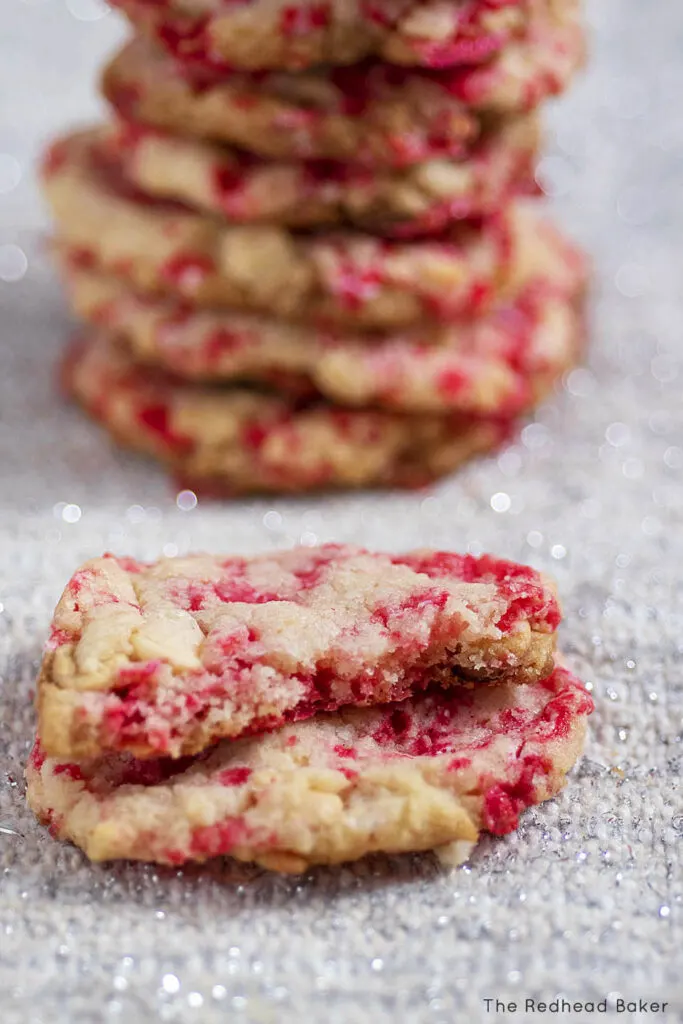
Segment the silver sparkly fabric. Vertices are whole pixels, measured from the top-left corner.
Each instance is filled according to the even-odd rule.
[[[540,179],[564,222],[595,256],[596,274],[589,361],[506,452],[425,493],[206,505],[187,493],[175,496],[156,467],[114,450],[55,392],[54,364],[69,324],[44,251],[44,223],[31,164],[45,135],[97,111],[92,81],[98,64],[122,31],[98,0],[3,0],[0,21],[0,696],[0,1020],[5,1024],[94,1024],[101,1021],[255,1022],[434,1022],[619,1019],[671,1022],[683,1019],[683,786],[683,348],[683,202],[683,4],[661,0],[593,0],[592,68],[555,112]],[[587,750],[562,797],[525,815],[518,835],[483,842],[466,868],[445,872],[429,857],[373,860],[351,868],[286,879],[226,863],[182,872],[131,865],[91,867],[75,849],[54,842],[25,809],[22,771],[35,724],[31,700],[42,641],[62,586],[79,562],[106,549],[145,558],[203,548],[236,552],[335,539],[397,550],[424,544],[498,553],[531,563],[557,576],[566,609],[563,643],[572,664],[591,683],[597,703]],[[525,1010],[525,1000],[606,1000],[606,1015],[574,1010],[564,1017]],[[618,1013],[619,999],[668,1001],[664,1013]],[[483,1000],[516,1002],[517,1013],[504,1013]]]

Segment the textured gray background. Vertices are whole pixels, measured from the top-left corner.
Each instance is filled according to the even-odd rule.
[[[4,1024],[88,1024],[101,1021],[269,1022],[434,1022],[559,1019],[485,1014],[483,997],[606,997],[669,999],[669,1014],[618,1020],[683,1020],[682,746],[683,742],[683,415],[681,411],[683,287],[683,4],[666,0],[594,0],[591,70],[552,116],[554,134],[541,173],[561,218],[594,252],[598,279],[590,359],[511,449],[425,494],[247,502],[182,510],[156,468],[114,451],[53,390],[53,363],[69,324],[42,249],[43,218],[30,166],[43,136],[98,109],[91,85],[96,66],[121,30],[98,0],[1,0],[0,9],[0,701],[0,1018]],[[598,703],[586,755],[561,799],[527,814],[518,835],[482,844],[468,868],[442,873],[428,857],[405,858],[287,880],[229,865],[179,872],[135,866],[90,867],[76,850],[53,843],[24,807],[22,771],[34,724],[31,695],[42,640],[61,587],[79,561],[106,548],[143,557],[201,548],[244,551],[319,538],[398,548],[422,544],[493,551],[532,562],[558,576],[567,614],[562,639],[574,665],[592,684]],[[572,1022],[606,1019],[572,1012]]]

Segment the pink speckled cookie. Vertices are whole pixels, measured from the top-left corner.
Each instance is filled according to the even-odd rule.
[[[342,223],[389,237],[408,237],[440,233],[456,220],[491,215],[520,193],[534,191],[533,170],[537,157],[540,134],[537,119],[530,115],[495,123],[461,159],[437,158],[408,168],[375,170],[327,161],[268,161],[231,148],[118,121],[103,130],[100,148],[106,159],[115,161],[129,182],[150,196],[182,202],[235,223],[267,223],[300,228]]]
[[[302,548],[247,559],[198,555],[146,564],[109,556],[89,562],[72,577],[57,607],[39,681],[39,732],[45,751],[52,756],[81,758],[109,750],[129,751],[141,756],[195,754],[217,740],[262,730],[348,704],[366,705],[402,699],[436,681],[442,684],[506,682],[527,683],[549,673],[560,612],[552,585],[532,569],[496,559],[430,551],[394,556],[329,544],[318,549]]]
[[[440,156],[458,157],[482,128],[482,119],[492,114],[516,115],[536,108],[543,100],[562,91],[583,59],[585,39],[573,5],[555,4],[550,21],[528,27],[527,33],[485,65],[438,71],[408,69],[371,61],[347,68],[321,68],[308,72],[233,73],[218,77],[185,71],[171,58],[156,51],[140,37],[125,47],[104,71],[103,94],[123,118],[186,135],[235,145],[245,150],[276,159],[327,159],[371,166],[407,166]]]
[[[585,283],[585,260],[549,224],[540,221],[528,253],[519,262],[512,290],[492,312],[473,320],[377,336],[317,330],[253,316],[197,309],[180,302],[162,302],[136,295],[124,282],[79,264],[79,254],[61,253],[61,267],[74,313],[107,334],[124,340],[135,358],[185,378],[201,381],[272,381],[287,376],[332,401],[345,406],[372,406],[420,414],[456,412],[510,417],[529,407],[575,362],[583,335],[580,297]]]
[[[177,483],[207,497],[228,498],[247,493],[295,493],[318,490],[395,487],[416,489],[448,475],[474,456],[491,451],[510,439],[518,423],[508,417],[466,415],[461,413],[408,415],[378,409],[346,408],[325,401],[306,390],[305,381],[283,373],[272,373],[270,382],[277,392],[241,387],[200,387],[142,366],[105,334],[79,339],[68,352],[63,375],[66,391],[121,444],[160,459],[171,471]],[[536,398],[544,397],[541,378],[535,381]],[[545,380],[547,390],[554,382]]]
[[[112,0],[112,4],[125,12],[136,29],[144,32],[179,60],[205,67],[263,69],[278,67],[296,69],[323,63],[350,64],[374,54],[394,63],[438,67],[462,63],[480,63],[491,57],[526,26],[530,18],[552,6],[553,0],[247,0],[227,4],[222,0]],[[562,0],[567,5],[575,0]]]
[[[100,165],[92,146],[98,132],[84,132],[62,139],[50,149],[44,168],[44,189],[56,221],[58,239],[103,269],[123,278],[139,291],[174,295],[203,306],[263,311],[285,319],[328,324],[339,323],[380,330],[433,319],[448,320],[486,307],[494,300],[537,227],[537,216],[522,202],[483,222],[464,222],[434,239],[400,242],[377,239],[360,232],[297,233],[272,225],[234,225],[132,192],[109,165]]]
[[[46,758],[39,742],[34,749],[27,770],[29,805],[56,837],[73,840],[93,860],[128,858],[178,865],[226,854],[280,871],[299,872],[311,865],[349,861],[375,851],[398,852],[437,849],[451,862],[466,859],[481,829],[502,835],[516,828],[521,811],[558,793],[581,751],[592,700],[580,683],[561,667],[545,680],[524,686],[505,685],[425,693],[403,703],[363,710],[347,709],[252,738],[223,742],[195,762],[137,761],[118,754],[79,764]]]

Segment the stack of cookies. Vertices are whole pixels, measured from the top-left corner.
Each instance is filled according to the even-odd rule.
[[[114,116],[109,123],[60,139],[43,162],[45,188],[57,225],[56,252],[74,311],[88,326],[64,361],[66,387],[117,439],[166,461],[184,486],[223,494],[379,485],[420,486],[499,443],[572,364],[581,342],[581,297],[585,282],[584,258],[539,213],[531,196],[539,140],[538,105],[564,88],[582,59],[585,43],[575,0],[249,0],[116,0],[138,32],[105,69],[102,88]]]
[[[199,555],[147,564],[109,555],[86,564],[72,577],[57,607],[38,685],[39,733],[27,770],[29,805],[57,837],[73,840],[92,859],[130,858],[177,865],[225,854],[281,871],[300,871],[312,864],[344,862],[374,852],[436,850],[452,863],[466,859],[482,828],[500,836],[516,828],[521,810],[556,795],[580,753],[592,700],[579,681],[555,660],[555,636],[560,614],[553,586],[532,569],[494,558],[424,550],[396,556],[329,544],[246,558]]]

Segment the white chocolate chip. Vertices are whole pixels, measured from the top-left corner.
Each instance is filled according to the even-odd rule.
[[[131,637],[133,650],[138,658],[143,660],[160,658],[175,668],[190,669],[202,667],[198,652],[204,638],[201,629],[193,617],[182,609],[169,608],[158,614],[146,617],[144,623]]]

